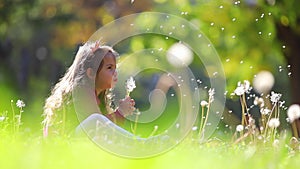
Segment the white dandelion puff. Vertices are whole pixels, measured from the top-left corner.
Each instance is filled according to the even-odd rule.
[[[237,88],[235,89],[234,93],[239,96],[244,95],[242,94],[247,93],[251,90],[250,83],[248,80],[244,80],[244,83],[238,82]]]
[[[208,102],[204,100],[200,102],[200,104],[203,108],[204,107],[208,105]]]
[[[270,99],[273,104],[277,103],[277,101],[278,103],[282,95],[280,93],[276,93],[272,91],[271,94],[271,95]]]
[[[135,80],[134,81],[133,77],[130,77],[126,82],[126,86],[127,96],[129,96],[129,95],[134,89],[135,87],[136,89]]]
[[[259,93],[269,93],[273,86],[275,82],[275,81],[274,77],[272,73],[268,71],[263,71],[259,72],[253,80],[253,84],[254,90],[255,90]]]
[[[300,106],[298,104],[294,104],[290,106],[287,111],[288,119],[290,123],[294,122],[296,119],[300,118]]]
[[[264,108],[260,110],[261,114],[264,115],[268,115],[271,111],[271,110],[267,108]]]
[[[16,105],[17,107],[21,108],[25,107],[25,103],[21,100],[17,100]]]
[[[268,126],[271,128],[277,128],[280,124],[279,118],[274,118],[270,119],[270,121],[268,122]]]
[[[240,96],[244,94],[245,92],[243,87],[242,86],[238,86],[234,91],[234,93],[238,96]]]
[[[240,124],[241,125],[237,125],[236,127],[236,131],[239,132],[243,131],[244,130],[244,126]]]

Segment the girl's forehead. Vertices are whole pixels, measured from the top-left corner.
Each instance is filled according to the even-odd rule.
[[[115,64],[116,63],[116,59],[114,55],[113,54],[109,52],[110,53],[106,54],[104,58],[103,57],[104,63],[111,63],[109,64],[114,63]]]

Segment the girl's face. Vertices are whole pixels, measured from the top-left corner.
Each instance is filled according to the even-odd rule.
[[[116,62],[115,56],[113,54],[109,53],[103,58],[103,63],[102,68],[98,71],[96,76],[95,83],[96,90],[98,94],[102,91],[106,89],[108,89],[114,87],[114,86],[117,81]]]

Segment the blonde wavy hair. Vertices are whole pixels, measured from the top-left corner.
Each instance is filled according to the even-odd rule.
[[[47,98],[45,102],[43,115],[44,119],[42,122],[43,126],[44,136],[48,136],[48,130],[49,126],[53,125],[53,123],[58,115],[58,114],[62,108],[63,110],[65,105],[70,105],[72,102],[72,94],[73,90],[77,87],[88,85],[93,86],[95,85],[93,81],[87,77],[87,69],[90,68],[95,72],[100,71],[103,65],[103,59],[108,53],[112,54],[117,58],[118,54],[112,47],[106,46],[99,46],[95,45],[99,42],[87,42],[82,46],[80,46],[78,51],[72,64],[68,69],[65,74],[54,87],[51,92],[51,95]],[[100,97],[105,97],[107,91],[100,94]],[[102,104],[109,105],[111,104],[106,102],[106,98]]]

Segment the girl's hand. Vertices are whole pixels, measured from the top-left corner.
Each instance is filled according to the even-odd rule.
[[[119,107],[118,109],[123,116],[125,117],[129,115],[132,115],[134,110],[137,109],[133,106],[135,106],[135,102],[134,100],[129,97],[131,96],[127,96],[126,98],[119,101]]]

